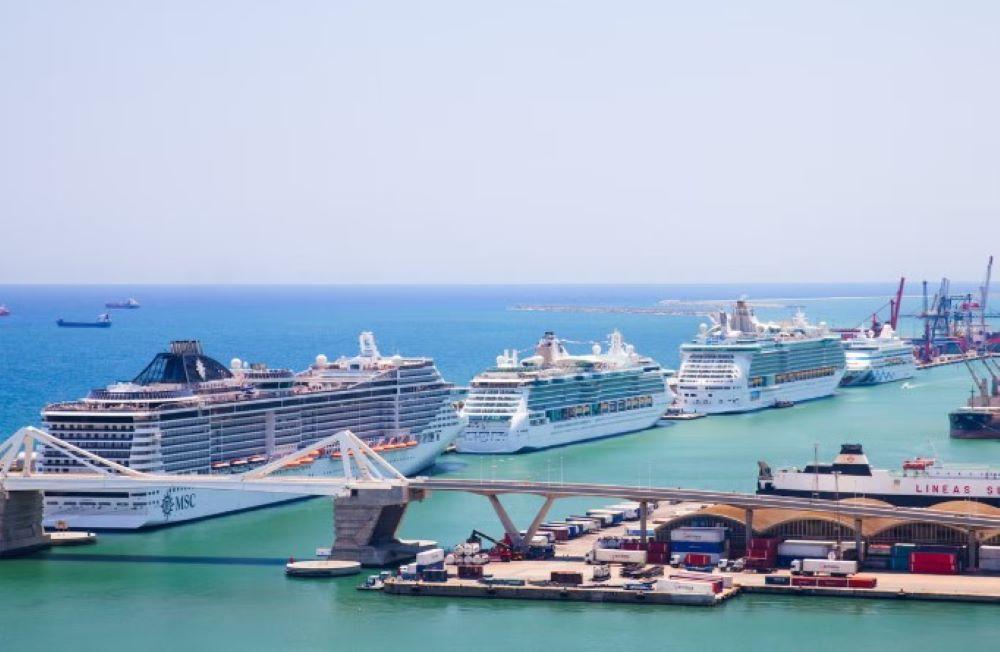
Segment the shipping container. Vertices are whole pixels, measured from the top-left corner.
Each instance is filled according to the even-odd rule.
[[[595,521],[589,520],[566,519],[566,524],[571,524],[578,525],[584,533],[588,533],[599,529]]]
[[[588,521],[593,523],[594,527],[599,530],[605,526],[604,520],[600,517],[584,515],[571,515],[568,520],[581,521]]]
[[[608,527],[614,524],[614,518],[612,514],[598,510],[589,510],[585,513],[590,517],[599,519],[603,527]]]
[[[419,565],[427,565],[439,562],[443,562],[445,558],[444,550],[439,548],[431,549],[416,553],[416,563]]]
[[[792,586],[814,587],[817,586],[817,582],[818,578],[809,576],[791,576],[790,581]]]
[[[647,563],[652,564],[656,564],[663,565],[669,563],[669,553],[665,552],[647,552]]]
[[[807,558],[826,558],[828,555],[836,550],[836,542],[818,541],[814,542],[797,540],[797,541],[787,540],[778,545],[777,550],[778,557]]]
[[[994,546],[984,545],[979,547],[979,555],[980,559],[989,559],[1000,558],[1000,546]]]
[[[979,566],[979,570],[994,572],[1000,571],[1000,558],[996,557],[989,557],[991,558],[980,559]]]
[[[641,536],[643,532],[641,528],[634,527],[626,529],[626,534],[630,536]],[[654,528],[646,528],[646,534],[647,538],[652,539],[656,537],[656,532]]]
[[[442,569],[428,569],[419,574],[423,581],[434,582],[446,582],[448,579],[448,574],[446,570]]]
[[[726,549],[725,542],[682,541],[675,540],[671,542],[670,549],[674,552],[689,552],[724,553]]]
[[[846,588],[848,585],[848,577],[820,576],[816,578],[817,582],[817,586],[831,588]]]
[[[597,509],[587,510],[587,515],[593,516],[606,517],[610,518],[610,521],[604,521],[608,524],[620,524],[623,520],[623,513],[619,510]]]
[[[791,577],[786,575],[767,575],[764,579],[766,585],[772,585],[789,586],[791,582]]]
[[[647,554],[646,551],[596,548],[587,554],[587,561],[591,563],[595,562],[610,563],[637,563],[642,564],[646,563]]]
[[[670,540],[673,542],[709,542],[720,543],[725,541],[727,532],[726,528],[720,527],[682,527],[670,530]]]
[[[877,578],[870,576],[857,575],[848,579],[848,586],[851,588],[872,589],[876,588],[877,582]]]
[[[650,552],[660,552],[665,553],[669,552],[669,546],[667,542],[659,541],[649,541],[647,549]]]
[[[711,595],[716,592],[712,583],[695,581],[665,579],[661,579],[653,583],[653,590],[660,593],[675,594]]]
[[[579,585],[583,583],[583,577],[582,573],[573,571],[566,571],[552,570],[550,576],[550,581],[554,583],[570,585]]]
[[[686,565],[703,567],[713,565],[717,562],[720,556],[709,553],[692,552],[686,554],[684,557],[684,562]]]
[[[889,557],[892,553],[892,546],[887,544],[868,544],[867,549],[867,557]]]
[[[958,562],[957,555],[953,553],[941,552],[913,552],[910,556],[910,564],[909,571],[915,573],[938,574],[954,574],[958,572]]]
[[[484,570],[482,566],[474,565],[464,565],[456,567],[459,579],[477,579],[482,578]]]
[[[630,504],[616,504],[608,507],[609,510],[620,510],[623,514],[624,520],[631,521],[640,520],[640,506],[637,504],[634,505]]]
[[[804,559],[800,561],[796,560],[791,566],[793,574],[799,573],[806,574],[821,574],[839,576],[845,576],[857,573],[857,562],[844,560],[812,559]]]
[[[725,588],[732,588],[733,584],[733,577],[728,575],[720,575],[712,573],[676,572],[670,572],[668,577],[672,579],[677,579],[695,581],[701,581],[718,582],[720,585],[720,589]]]

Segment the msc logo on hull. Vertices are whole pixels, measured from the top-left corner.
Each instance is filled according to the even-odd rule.
[[[164,518],[169,519],[172,513],[176,511],[183,511],[194,508],[195,504],[195,493],[179,495],[167,493],[162,500],[160,505]]]

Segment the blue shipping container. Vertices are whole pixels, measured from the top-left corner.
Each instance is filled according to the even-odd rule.
[[[673,541],[670,546],[671,552],[678,553],[686,553],[690,552],[701,553],[717,553],[722,554],[725,550],[725,542],[701,542]]]

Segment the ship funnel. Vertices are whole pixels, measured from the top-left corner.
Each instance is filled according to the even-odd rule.
[[[375,341],[374,332],[366,331],[359,334],[359,344],[360,356],[370,358],[377,359],[381,357]]]
[[[203,355],[203,352],[201,344],[199,340],[177,340],[170,342],[170,352],[177,355]]]

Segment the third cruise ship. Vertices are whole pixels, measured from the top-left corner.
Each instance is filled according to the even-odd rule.
[[[681,363],[677,378],[677,404],[682,411],[704,413],[743,412],[827,396],[834,392],[845,371],[845,352],[839,336],[828,329],[825,324],[811,325],[800,310],[790,323],[767,323],[759,321],[746,301],[738,300],[732,314],[722,311],[712,316],[713,326],[702,325],[694,341],[681,345]]]
[[[456,442],[459,453],[509,453],[530,451],[637,431],[653,426],[664,412],[671,399],[663,370],[654,360],[640,355],[616,331],[610,335],[609,349],[602,353],[600,344],[593,344],[591,355],[571,355],[553,332],[547,332],[539,342],[533,356],[518,360],[518,351],[506,351],[498,357],[496,367],[477,375],[473,380],[462,412],[468,423]]]

